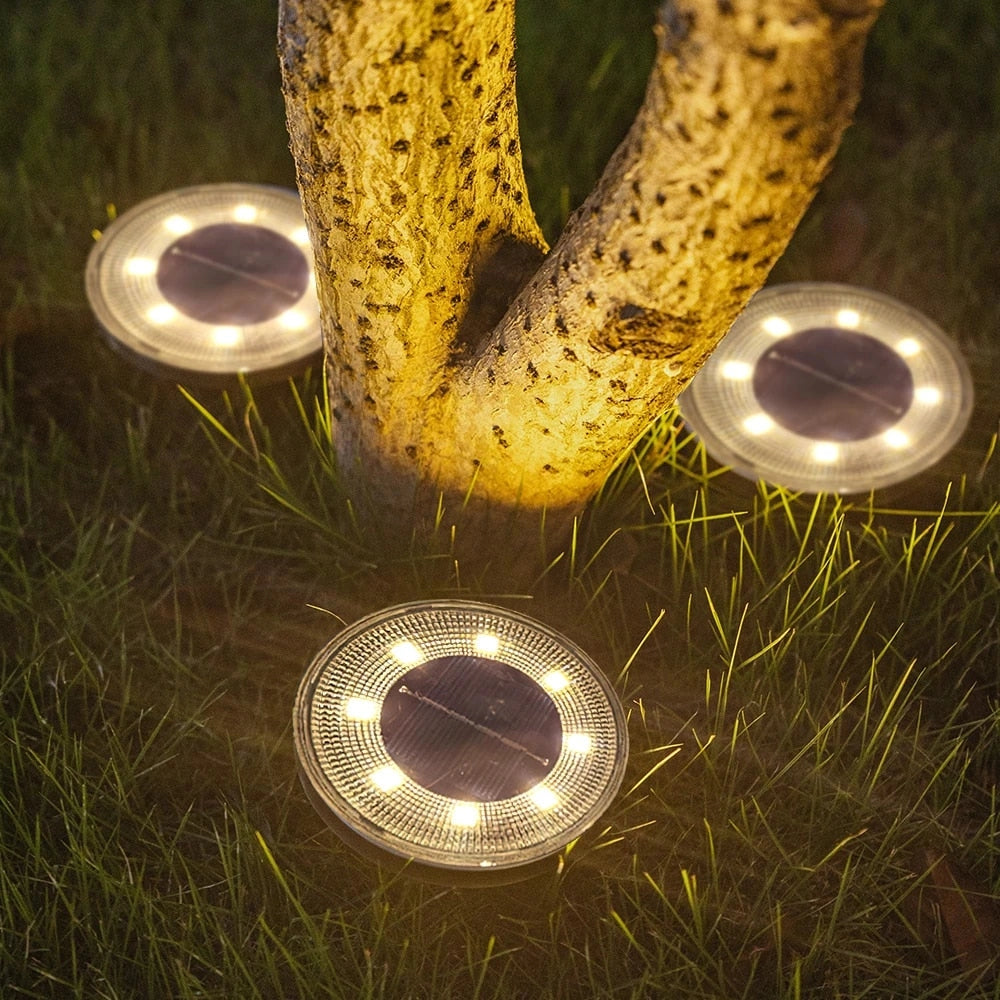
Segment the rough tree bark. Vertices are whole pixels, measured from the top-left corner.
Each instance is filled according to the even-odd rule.
[[[659,45],[643,106],[595,189],[549,252],[529,205],[518,138],[514,67],[514,0],[280,0],[279,42],[291,145],[316,258],[337,450],[343,472],[383,514],[413,509],[414,500],[474,496],[488,506],[563,514],[580,510],[651,421],[669,405],[706,359],[784,248],[825,174],[857,101],[863,45],[883,0],[664,0],[654,27]]]

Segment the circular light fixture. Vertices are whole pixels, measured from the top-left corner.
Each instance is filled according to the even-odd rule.
[[[304,786],[319,811],[346,840],[424,868],[458,875],[504,871],[547,859],[589,827],[606,808],[622,783],[628,743],[624,712],[607,679],[589,657],[562,635],[524,616],[486,604],[452,601],[404,604],[367,617],[342,632],[316,656],[299,687],[294,716],[294,738]]]
[[[973,398],[971,376],[960,352],[937,325],[920,313],[887,296],[864,289],[833,283],[798,283],[771,287],[756,295],[679,400],[680,413],[716,460],[745,476],[805,492],[863,492],[896,483],[932,465],[959,439],[969,420]]]
[[[112,344],[153,369],[220,376],[291,368],[321,349],[319,314],[309,241],[297,193],[282,188],[244,184],[214,184],[175,190],[142,202],[111,222],[91,251],[86,268],[86,292],[92,308]]]

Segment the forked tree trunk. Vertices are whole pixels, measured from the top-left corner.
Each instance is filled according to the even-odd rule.
[[[643,106],[597,186],[549,252],[529,205],[518,138],[514,69],[514,0],[280,0],[279,42],[291,143],[316,261],[338,455],[344,477],[387,517],[442,494],[449,504],[469,495],[489,506],[562,514],[579,510],[645,429],[697,372],[781,253],[825,174],[857,101],[864,41],[883,0],[665,0],[656,19],[658,50]]]

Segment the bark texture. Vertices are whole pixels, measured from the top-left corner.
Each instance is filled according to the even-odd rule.
[[[825,174],[857,101],[864,42],[883,0],[665,0],[655,26],[659,47],[643,106],[596,187],[549,253],[530,208],[521,163],[514,96],[514,0],[280,0],[279,43],[291,144],[315,255],[338,453],[344,475],[383,511],[412,510],[414,500],[468,496],[503,509],[573,511],[585,504],[651,421],[668,406],[699,369],[780,255]]]

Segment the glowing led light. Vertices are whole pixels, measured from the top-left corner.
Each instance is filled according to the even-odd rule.
[[[253,222],[257,219],[259,212],[258,208],[253,204],[243,203],[236,206],[233,210],[233,218],[238,222],[247,224]]]
[[[882,436],[883,441],[892,449],[900,449],[908,447],[912,442],[908,434],[896,427],[887,430]]]
[[[300,246],[305,246],[309,244],[309,236],[307,228],[304,226],[299,226],[292,230],[289,236],[292,242],[293,242]]]
[[[413,665],[419,663],[423,659],[423,655],[417,646],[408,640],[394,645],[391,650],[392,656],[400,663],[406,665]]]
[[[157,268],[157,261],[151,258],[139,257],[134,257],[128,259],[125,263],[124,270],[127,275],[138,277],[143,277],[155,275]]]
[[[281,326],[289,330],[298,330],[302,329],[308,324],[309,320],[301,311],[293,309],[289,309],[279,315],[277,319]]]
[[[835,444],[828,442],[819,442],[814,445],[811,452],[813,459],[817,462],[824,464],[829,464],[837,461],[840,456],[840,448]]]
[[[405,776],[400,769],[392,765],[387,765],[371,773],[370,778],[371,782],[381,791],[387,793],[399,788],[406,781]]]
[[[211,337],[214,344],[220,347],[232,347],[241,341],[241,332],[239,328],[232,326],[220,326],[213,329]]]
[[[540,784],[533,788],[529,794],[532,802],[541,810],[547,810],[552,808],[559,803],[559,797],[551,789],[544,785]]]
[[[369,721],[378,718],[380,708],[379,703],[371,699],[358,697],[352,697],[347,699],[345,707],[345,716],[353,721]]]
[[[308,244],[289,237],[304,229],[300,200],[295,192],[269,186],[242,184],[211,184],[171,191],[147,200],[123,213],[107,226],[88,256],[85,278],[87,296],[101,329],[113,347],[122,349],[133,361],[173,379],[185,376],[229,377],[240,372],[258,377],[283,376],[304,367],[322,348],[315,276]]]
[[[548,672],[540,679],[543,686],[551,691],[556,692],[562,691],[568,687],[570,682],[566,675],[560,671],[553,670]]]
[[[190,233],[194,227],[194,223],[186,216],[174,214],[169,216],[163,220],[163,227],[170,233],[176,236],[181,236]]]
[[[177,318],[179,314],[177,309],[168,303],[159,303],[152,306],[147,310],[146,315],[147,319],[152,323],[158,325],[163,325],[169,323]]]
[[[721,368],[721,373],[723,377],[730,380],[739,381],[749,379],[753,373],[753,367],[748,363],[741,361],[726,361]]]
[[[479,653],[492,656],[498,652],[500,647],[499,638],[495,635],[488,633],[481,633],[476,636],[473,644],[476,651]]]
[[[904,480],[939,460],[962,434],[972,410],[972,384],[967,365],[957,347],[933,321],[901,303],[871,290],[830,283],[801,283],[770,287],[755,295],[701,371],[678,398],[681,417],[715,459],[740,474],[804,492],[862,493]]]
[[[569,751],[575,753],[588,753],[592,750],[593,742],[591,737],[588,733],[575,732],[565,734],[564,741],[564,747]]]
[[[592,825],[619,788],[626,767],[627,735],[624,713],[606,677],[577,647],[554,631],[518,613],[474,602],[432,600],[388,609],[343,630],[314,660],[301,683],[295,709],[295,744],[303,783],[317,808],[349,843],[377,852],[381,862],[408,860],[408,872],[448,871],[461,882],[489,871],[488,882],[510,878],[512,869],[544,863],[555,866],[558,851]]]
[[[469,828],[475,827],[479,824],[480,816],[479,807],[473,803],[463,803],[459,802],[453,807],[451,815],[451,822],[454,826]]]
[[[773,315],[765,318],[761,323],[761,328],[770,335],[777,337],[782,337],[787,335],[792,332],[793,326],[784,316]]]
[[[764,413],[759,412],[749,416],[743,420],[743,426],[748,433],[757,436],[765,434],[773,429],[775,425],[773,419]]]

